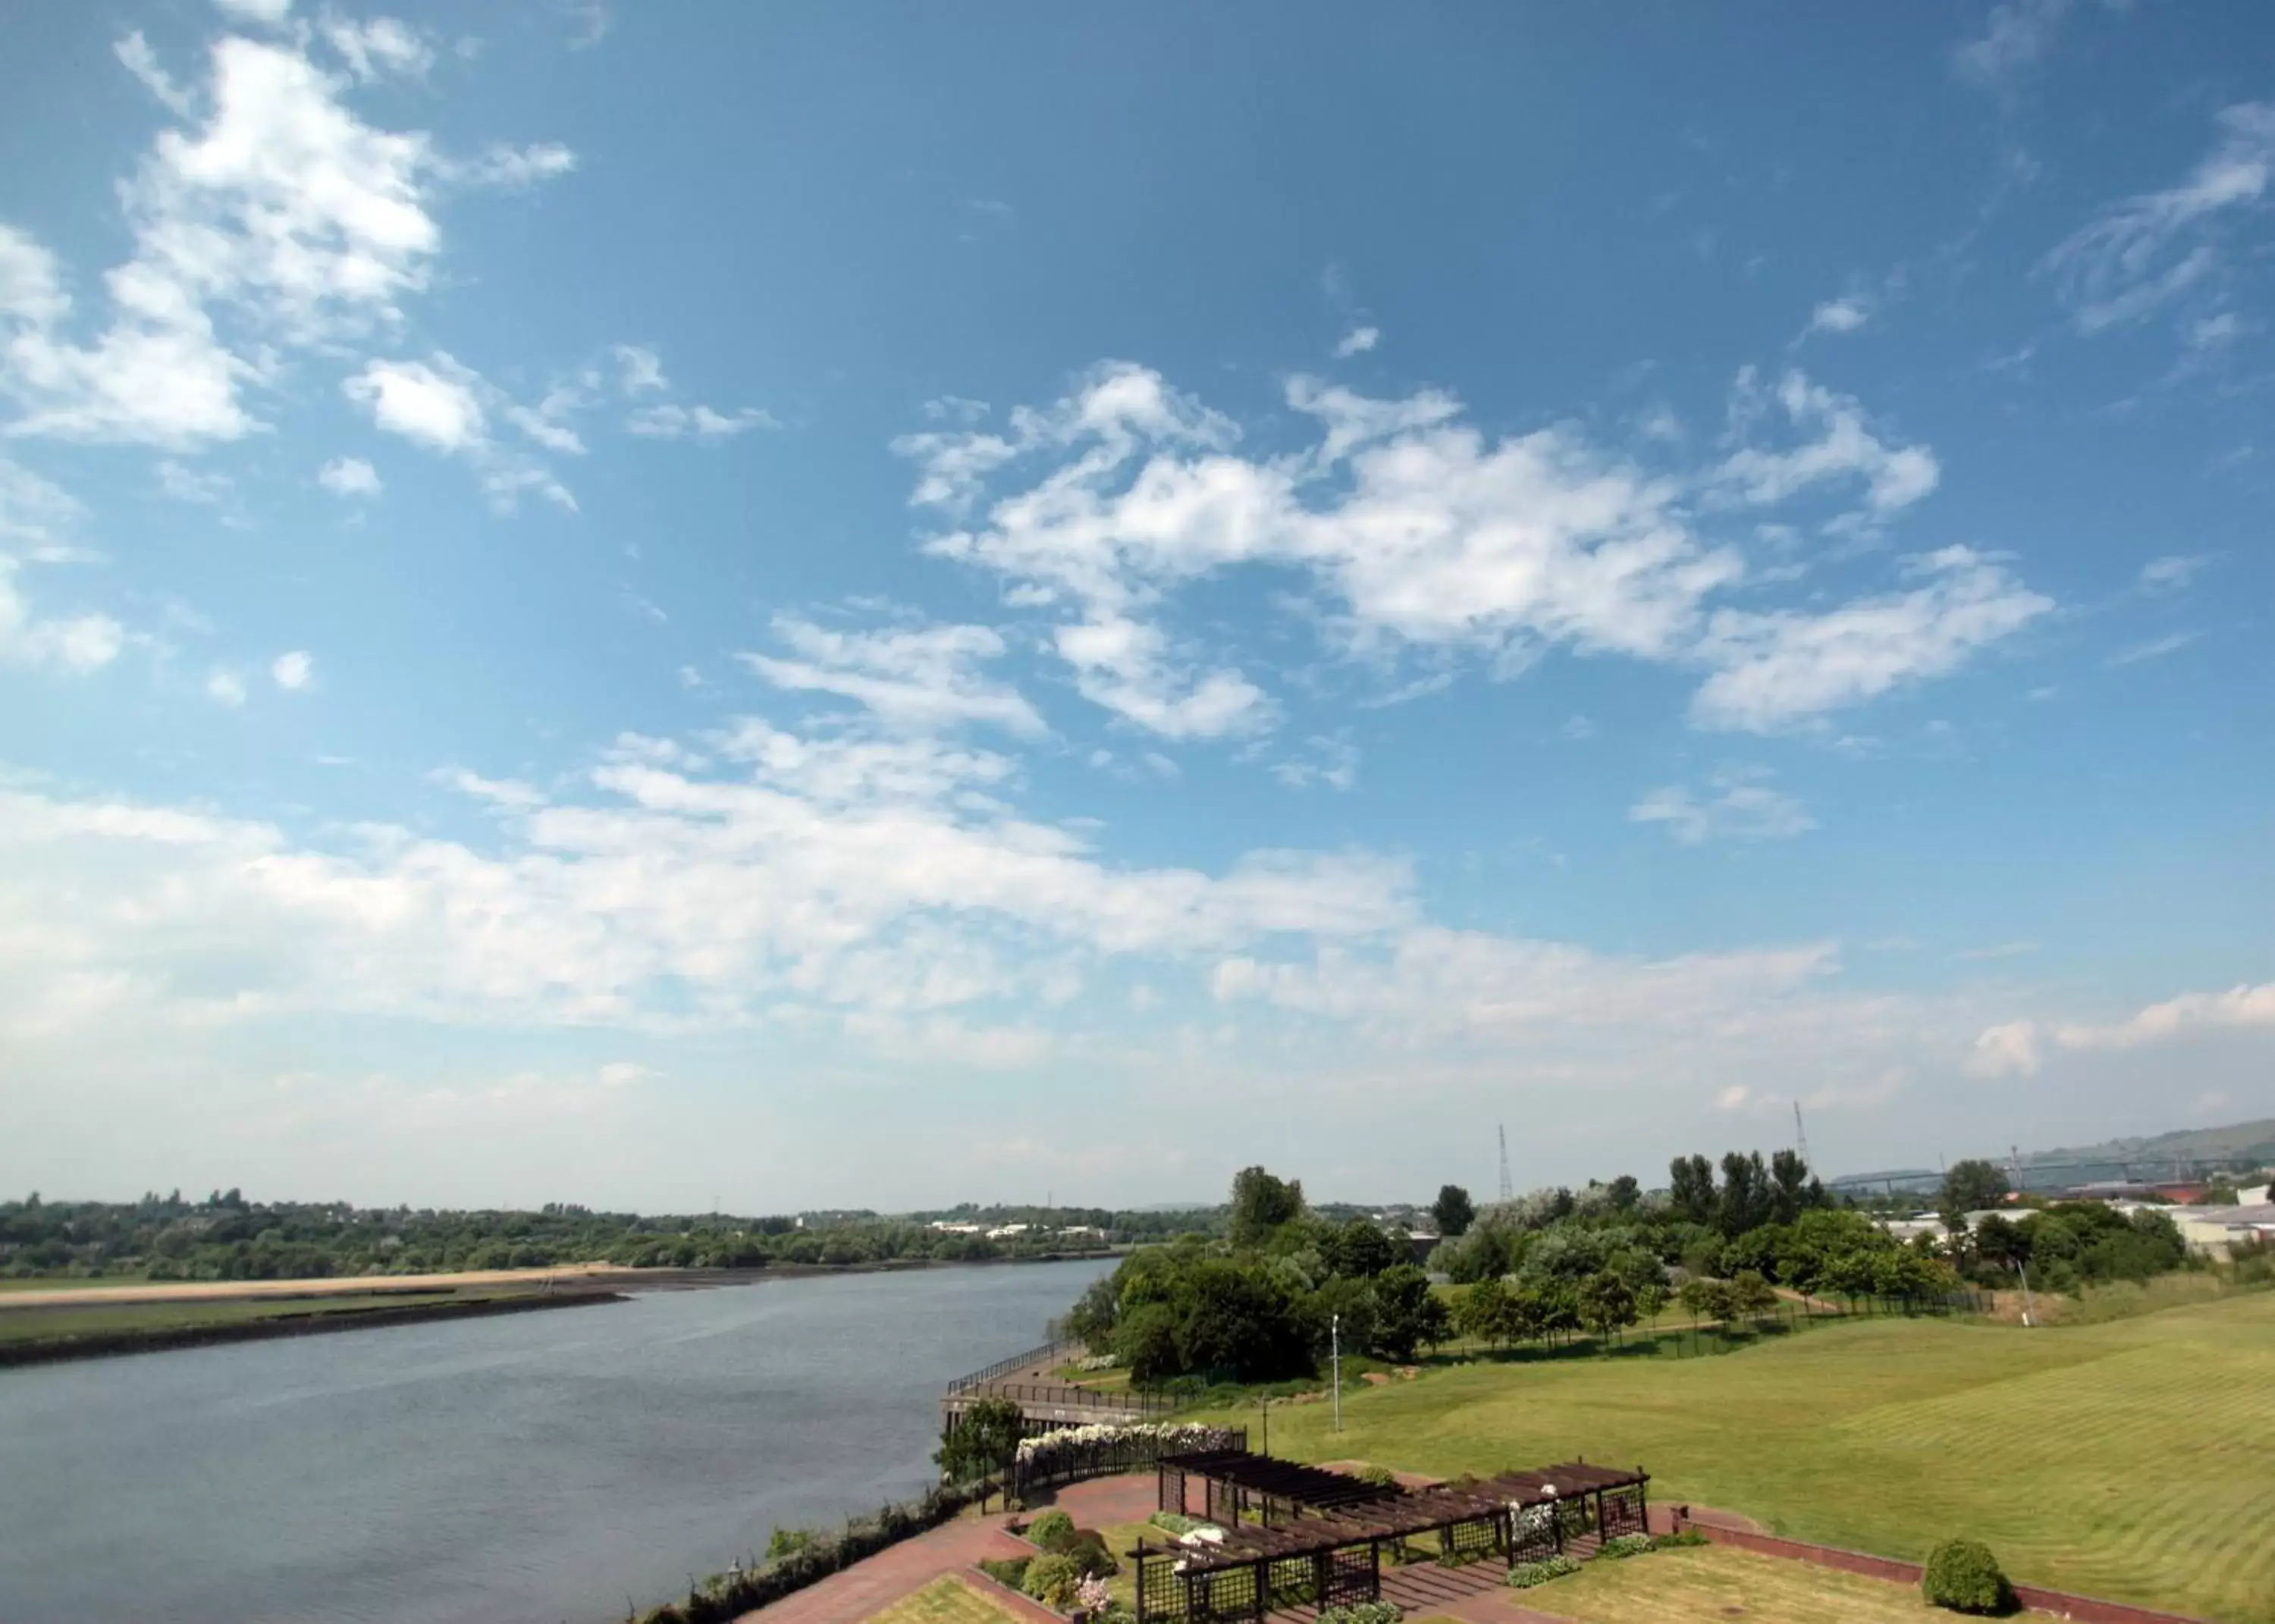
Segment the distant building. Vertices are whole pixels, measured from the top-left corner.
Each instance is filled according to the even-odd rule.
[[[2231,1206],[2175,1206],[2158,1209],[2175,1224],[2190,1250],[2203,1256],[2224,1259],[2229,1257],[2234,1245],[2254,1242],[2275,1242],[2275,1204],[2264,1202]]]

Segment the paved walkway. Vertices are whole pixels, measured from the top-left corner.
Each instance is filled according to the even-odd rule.
[[[988,1582],[972,1569],[980,1559],[1033,1555],[1033,1547],[1004,1531],[1009,1514],[998,1513],[952,1522],[897,1545],[764,1609],[741,1615],[760,1624],[858,1624],[947,1574],[966,1577],[994,1603],[1033,1624],[1064,1624],[1063,1619],[1040,1605]],[[1071,1485],[1059,1492],[1054,1503],[1085,1528],[1144,1520],[1154,1508],[1155,1482],[1150,1472]]]

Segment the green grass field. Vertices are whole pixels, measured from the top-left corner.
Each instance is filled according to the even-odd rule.
[[[943,1576],[874,1615],[865,1624],[1024,1624],[1022,1616],[1001,1605],[956,1576]]]
[[[2028,1330],[1971,1320],[1886,1318],[1830,1326],[1714,1359],[1585,1358],[1462,1365],[1383,1386],[1345,1390],[1346,1431],[1334,1436],[1326,1404],[1275,1408],[1270,1423],[1274,1453],[1307,1460],[1357,1458],[1447,1477],[1582,1457],[1650,1469],[1654,1499],[1728,1507],[1795,1537],[1918,1560],[1936,1539],[1962,1532],[1986,1539],[2017,1580],[2241,1624],[2275,1624],[2275,1294],[2256,1293],[2095,1325]],[[1223,1416],[1255,1427],[1253,1408]]]
[[[1661,1552],[1644,1558],[1591,1563],[1580,1573],[1523,1592],[1519,1598],[1527,1608],[1587,1624],[1691,1624],[1699,1620],[1742,1617],[1755,1624],[1927,1624],[1956,1617],[1929,1606],[1916,1588],[1890,1582],[1725,1548]]]

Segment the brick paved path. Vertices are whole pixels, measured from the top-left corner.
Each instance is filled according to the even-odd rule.
[[[1033,1548],[1003,1530],[1009,1515],[999,1513],[952,1522],[897,1545],[764,1609],[741,1615],[757,1624],[858,1624],[946,1574],[958,1574],[970,1579],[997,1604],[1034,1624],[1065,1624],[1057,1614],[1028,1599],[991,1585],[971,1569],[980,1559],[1033,1555]],[[1071,1485],[1061,1491],[1054,1502],[1086,1528],[1142,1520],[1154,1509],[1155,1481],[1150,1472]]]

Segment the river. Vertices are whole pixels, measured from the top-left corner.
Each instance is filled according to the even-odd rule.
[[[0,1620],[18,1624],[167,1620],[171,1624],[612,1624],[763,1545],[770,1527],[817,1525],[919,1492],[933,1475],[940,1388],[953,1377],[1033,1345],[1107,1264],[1085,1262],[840,1276],[640,1295],[620,1303],[0,1371]]]

